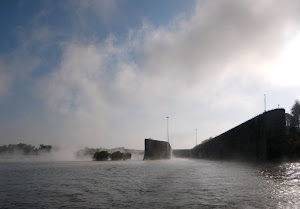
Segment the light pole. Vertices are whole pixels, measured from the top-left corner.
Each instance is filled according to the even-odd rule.
[[[168,121],[169,117],[167,115],[166,119],[167,117],[167,139],[169,143],[169,134]]]
[[[266,94],[264,94],[264,112],[266,112]]]
[[[195,129],[196,133],[196,147],[197,145],[197,129]]]

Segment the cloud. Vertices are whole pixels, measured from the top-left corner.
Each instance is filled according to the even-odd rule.
[[[197,112],[201,108],[201,115],[206,109],[212,114],[240,109],[242,111],[249,110],[253,112],[258,110],[257,104],[249,102],[262,93],[264,86],[260,71],[262,67],[277,58],[286,42],[294,32],[294,27],[299,23],[298,4],[269,1],[255,4],[251,1],[211,1],[207,2],[199,1],[192,15],[181,16],[168,25],[158,27],[145,23],[142,28],[130,31],[126,40],[122,43],[115,37],[109,37],[101,42],[85,44],[67,44],[63,51],[62,60],[58,68],[54,70],[48,78],[42,82],[45,87],[44,95],[48,105],[62,114],[74,114],[80,122],[76,122],[78,127],[92,126],[84,118],[101,125],[88,129],[92,133],[84,135],[88,137],[97,136],[99,131],[104,136],[112,139],[118,135],[110,132],[118,119],[123,121],[116,125],[127,140],[137,142],[134,132],[140,127],[143,120],[147,123],[172,112],[192,111]],[[225,122],[226,113],[224,118],[220,118],[220,123]],[[198,121],[191,119],[188,124]],[[154,135],[162,135],[153,130]],[[255,90],[258,85],[262,88]],[[188,129],[182,125],[181,129]],[[158,127],[152,124],[153,129]]]
[[[4,67],[3,67],[0,62],[0,101],[1,103],[1,98],[2,98],[8,94],[12,84],[11,77],[4,71]]]
[[[269,80],[273,70],[267,70],[280,55],[284,47],[297,32],[299,25],[299,2],[263,1],[227,1],[198,1],[192,14],[180,15],[166,26],[156,26],[146,21],[140,28],[129,29],[127,37],[119,38],[116,33],[105,38],[88,41],[75,35],[71,36],[60,44],[61,56],[58,63],[38,78],[34,93],[42,99],[47,108],[47,114],[52,115],[57,122],[57,134],[62,142],[69,143],[111,147],[122,146],[142,148],[144,138],[148,137],[164,139],[166,134],[165,125],[165,117],[170,116],[171,141],[175,147],[193,147],[194,129],[199,128],[199,140],[219,134],[262,111],[260,98],[271,85]],[[83,18],[81,30],[88,26],[85,21],[88,11],[99,11],[99,18],[108,23],[115,11],[120,8],[114,1],[104,1],[100,3],[89,1],[75,4],[75,13]],[[41,41],[52,40],[49,27],[38,27],[34,32],[36,39]],[[5,86],[10,86],[10,77],[2,70],[6,76],[0,77],[6,82]],[[7,92],[0,84],[0,91]]]
[[[85,11],[86,12],[90,12],[92,9],[92,11],[100,16],[99,20],[107,24],[107,23],[111,22],[110,21],[117,9],[117,2],[116,4],[115,0],[105,0],[101,1],[91,0],[89,1],[79,1],[79,9],[80,13]],[[82,15],[81,13],[80,16]]]
[[[5,98],[10,95],[14,93],[12,89],[16,84],[17,86],[17,82],[21,82],[19,84],[20,86],[22,82],[25,82],[30,79],[30,75],[39,64],[40,60],[36,57],[32,57],[26,50],[22,49],[17,49],[8,54],[4,55],[0,57],[0,103]]]
[[[170,73],[179,73],[185,77],[204,76],[221,71],[225,68],[241,63],[261,62],[265,62],[277,56],[284,45],[286,40],[292,35],[299,23],[299,16],[297,10],[299,4],[293,3],[287,4],[276,1],[272,1],[262,4],[254,4],[253,1],[211,1],[207,2],[199,1],[194,14],[190,17],[175,22],[168,27],[163,27],[148,31],[145,35],[145,43],[141,51],[141,57],[142,63],[148,71],[155,73],[162,71]]]

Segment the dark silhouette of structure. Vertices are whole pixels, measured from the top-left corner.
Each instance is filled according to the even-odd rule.
[[[286,130],[285,109],[276,109],[274,110],[268,111],[251,119],[228,131],[214,138],[208,140],[190,150],[174,150],[173,153],[175,157],[188,157],[210,159],[228,160],[233,159],[255,161],[269,161],[277,159],[282,156],[282,147],[286,134]]]
[[[170,159],[171,157],[171,147],[169,143],[170,142],[161,141],[150,139],[145,139],[145,147],[144,160],[151,160],[166,159]]]

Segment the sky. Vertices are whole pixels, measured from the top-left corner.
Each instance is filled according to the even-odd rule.
[[[26,143],[35,145],[48,144],[59,146],[96,147],[114,148],[120,147],[144,149],[144,138],[167,140],[167,116],[171,148],[193,148],[196,143],[196,128],[198,143],[208,138],[216,136],[259,114],[264,113],[264,95],[266,95],[266,109],[284,108],[288,113],[296,99],[300,99],[300,1],[262,0],[203,0],[195,1],[167,0],[161,1],[119,0],[83,1],[77,0],[67,1],[2,0],[0,9],[0,144]]]

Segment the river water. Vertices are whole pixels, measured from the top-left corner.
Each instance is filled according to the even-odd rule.
[[[137,160],[113,162],[76,161],[68,162],[0,162],[0,208],[57,208],[61,207],[70,208],[300,208],[300,163],[253,165],[230,162],[184,159],[174,159],[162,161],[147,161]]]

